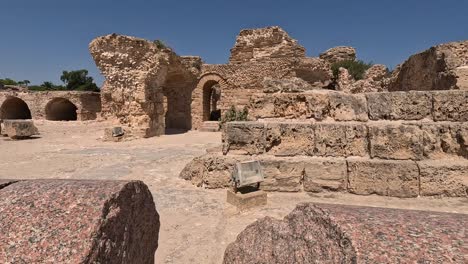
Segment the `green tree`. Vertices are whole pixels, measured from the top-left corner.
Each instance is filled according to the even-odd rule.
[[[65,83],[67,91],[68,90],[72,90],[91,91],[99,91],[99,89],[95,83],[94,82],[92,77],[88,76],[88,71],[84,69],[80,69],[82,70],[68,71],[63,71],[62,76],[59,78]]]
[[[43,82],[40,86],[45,88],[49,90],[53,90],[55,87],[55,86],[52,82],[48,81],[44,81],[46,82]]]
[[[4,78],[6,79],[0,79],[0,83],[2,83],[4,85],[15,85],[19,84],[15,81],[9,78]]]
[[[24,85],[28,86],[31,82],[28,80],[24,80],[22,81]]]

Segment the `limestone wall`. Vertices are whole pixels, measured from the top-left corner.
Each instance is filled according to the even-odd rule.
[[[33,119],[46,119],[46,109],[48,108],[48,104],[58,99],[65,99],[72,103],[76,108],[76,115],[78,120],[94,120],[101,111],[101,104],[100,93],[92,92],[70,91],[55,91],[33,92],[3,91],[0,94],[0,107],[1,111],[8,111],[7,106],[3,103],[10,98],[18,98],[24,101],[29,109],[30,112]]]
[[[0,263],[154,263],[154,254],[158,246],[159,218],[152,196],[146,185],[138,181],[87,181],[65,180],[0,180]]]
[[[292,94],[275,94],[264,97],[252,112],[264,121],[227,123],[223,132],[223,153],[211,153],[196,159],[181,173],[181,177],[191,180],[194,184],[214,188],[229,187],[230,171],[235,162],[254,159],[262,161],[267,180],[260,185],[262,189],[270,191],[344,191],[363,195],[374,194],[401,197],[415,197],[422,195],[468,196],[468,91],[462,91],[373,93],[356,95],[333,92],[315,92]]]

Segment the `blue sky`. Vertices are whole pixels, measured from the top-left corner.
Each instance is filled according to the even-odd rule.
[[[410,55],[439,43],[468,39],[468,1],[451,0],[401,1],[341,1],[298,1],[268,0],[196,1],[90,0],[71,1],[63,0],[0,0],[0,78],[9,77],[18,80],[28,79],[35,85],[49,80],[60,85],[59,78],[63,70],[88,69],[99,85],[103,80],[88,51],[88,44],[95,37],[112,33],[131,35],[151,40],[162,39],[181,55],[199,55],[208,63],[226,63],[237,34],[241,29],[277,25],[282,27],[306,49],[309,56],[315,56],[333,46],[348,45],[356,48],[360,59],[384,64],[392,68],[406,59]]]

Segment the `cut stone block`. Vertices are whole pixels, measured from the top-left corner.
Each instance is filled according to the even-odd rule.
[[[263,190],[270,191],[293,192],[297,192],[302,190],[302,182],[304,167],[304,163],[299,159],[286,159],[266,158],[261,160],[261,163],[263,167],[265,178],[264,182],[261,183],[260,188]]]
[[[418,120],[426,118],[432,118],[431,114],[432,112],[432,94],[428,92],[384,92],[382,93],[370,93],[366,95],[369,109],[369,118],[372,120]]]
[[[295,119],[305,119],[308,114],[308,109],[306,96],[303,94],[274,94],[274,116],[278,118]]]
[[[304,191],[311,192],[320,192],[325,190],[336,191],[341,191],[346,189],[347,175],[347,167],[346,160],[342,159],[326,158],[313,158],[304,160],[305,171],[304,172]]]
[[[277,156],[286,156],[309,155],[313,155],[315,141],[313,124],[308,123],[267,123],[266,126],[266,153]]]
[[[225,126],[225,131],[223,134],[223,153],[225,154],[229,153],[234,154],[246,154],[251,155],[264,153],[265,149],[264,124],[257,122],[228,122]]]
[[[447,121],[464,122],[468,121],[468,90],[463,90],[459,91],[449,91],[433,92],[433,117],[435,121]]]
[[[373,124],[369,126],[370,153],[372,158],[393,159],[397,159],[404,160],[409,159],[418,160],[423,158],[423,135],[422,131],[419,127],[414,125],[386,124]]]
[[[321,123],[315,124],[315,149],[314,154],[318,156],[346,157],[351,156],[368,156],[367,128],[365,125],[344,123],[343,124],[337,123],[333,124]]]
[[[338,121],[367,121],[368,117],[366,99],[364,95],[360,95],[346,94],[341,92],[329,91],[315,91],[306,95],[308,108],[310,117],[320,121],[328,119]]]
[[[348,191],[355,194],[365,195],[376,194],[385,196],[400,197],[417,197],[419,194],[419,170],[417,164],[412,161],[404,161],[365,159],[348,159],[348,179],[349,183],[348,187]]]
[[[88,181],[66,180],[26,180],[14,183],[0,190],[0,263],[142,263],[147,264],[154,263],[154,255],[158,245],[158,241],[160,222],[151,193],[143,182],[137,181]]]
[[[7,134],[10,138],[15,139],[19,139],[28,138],[35,135],[39,134],[37,127],[34,124],[32,120],[3,120],[3,125],[4,131],[1,133]]]
[[[417,163],[420,169],[420,175],[421,195],[424,196],[440,195],[458,197],[468,197],[468,160],[426,160]]]
[[[446,159],[462,157],[468,158],[468,124],[449,122],[436,122],[438,123],[424,124],[421,127],[423,131],[424,156],[431,159]]]
[[[256,207],[263,206],[267,204],[267,193],[261,190],[258,190],[250,192],[243,193],[241,192],[234,193],[232,190],[228,189],[227,192],[227,202],[235,206],[241,211]]]

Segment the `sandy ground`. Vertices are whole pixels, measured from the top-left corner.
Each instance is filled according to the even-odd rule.
[[[6,138],[0,138],[0,179],[26,179],[37,178],[142,180],[148,185],[153,195],[161,220],[159,247],[156,253],[156,263],[221,263],[225,247],[249,224],[266,215],[281,218],[293,209],[297,203],[304,202],[339,203],[358,205],[453,212],[468,214],[468,199],[454,198],[429,198],[403,199],[373,196],[361,196],[339,193],[310,194],[304,193],[268,193],[268,206],[241,213],[226,203],[226,190],[208,190],[195,187],[188,182],[178,178],[179,173],[192,158],[204,154],[206,148],[217,146],[222,142],[220,133],[191,132],[117,143],[101,141],[103,130],[109,124],[93,122],[65,122],[35,121],[41,133],[39,138],[20,141],[13,141]]]

